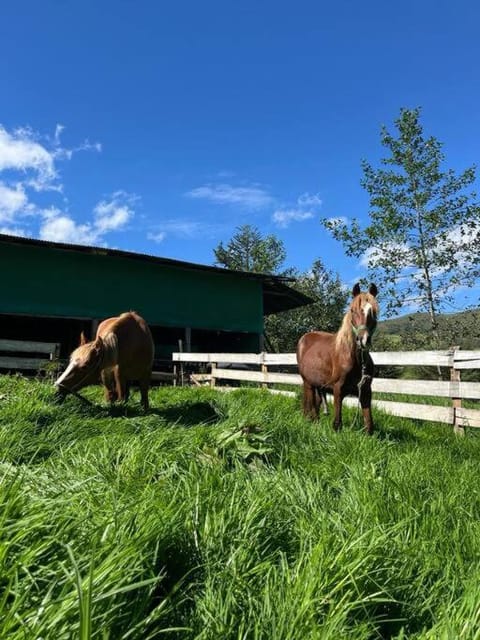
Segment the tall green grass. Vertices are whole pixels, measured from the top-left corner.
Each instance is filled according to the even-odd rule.
[[[206,640],[273,639],[480,638],[480,439],[473,437],[455,438],[446,426],[409,422],[376,413],[377,434],[370,439],[362,434],[356,410],[345,408],[345,429],[337,435],[325,419],[315,425],[303,420],[298,400],[249,389],[226,394],[207,389],[158,388],[151,393],[152,412],[142,416],[135,395],[126,408],[111,413],[102,403],[100,389],[91,388],[86,393],[96,406],[86,407],[73,398],[55,405],[53,391],[46,383],[5,376],[0,378],[0,637],[10,639],[137,639],[167,637]]]

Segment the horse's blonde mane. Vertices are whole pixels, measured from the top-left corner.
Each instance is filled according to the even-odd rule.
[[[351,349],[354,345],[354,335],[352,331],[351,322],[351,312],[350,314],[351,306],[344,316],[341,326],[335,336],[335,346],[337,350],[344,348]]]
[[[118,363],[118,340],[116,334],[111,331],[101,338],[103,343],[104,349],[104,367],[111,367]]]
[[[105,336],[101,336],[100,338],[102,342],[102,361],[101,368],[110,368],[118,363],[118,340],[116,335],[110,331]],[[75,349],[70,358],[73,359],[87,360],[90,353],[94,347],[96,340],[94,340],[79,346]]]
[[[88,342],[77,347],[72,353],[70,357],[70,359],[77,358],[82,359],[86,359],[90,351],[92,343]]]

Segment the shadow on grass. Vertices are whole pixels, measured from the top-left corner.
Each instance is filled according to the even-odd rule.
[[[213,406],[208,402],[188,402],[166,407],[151,407],[146,414],[140,404],[128,403],[124,404],[118,403],[111,406],[94,403],[85,403],[74,397],[67,396],[60,406],[62,413],[91,419],[120,418],[139,418],[157,416],[161,419],[162,423],[172,423],[178,426],[189,427],[201,424],[214,424],[220,421],[221,417]],[[45,424],[58,420],[58,415],[49,417]]]
[[[402,443],[418,443],[421,439],[409,429],[398,427],[391,427],[383,428],[379,425],[376,424],[374,434],[377,439],[383,441]]]
[[[185,403],[174,406],[162,408],[152,408],[149,413],[157,415],[167,422],[175,424],[177,426],[190,427],[201,424],[208,424],[210,425],[218,423],[221,419],[221,417],[212,405],[207,402],[194,402],[192,403]]]

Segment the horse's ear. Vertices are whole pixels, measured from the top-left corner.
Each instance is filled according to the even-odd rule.
[[[360,287],[359,283],[356,283],[353,288],[352,290],[352,294],[354,298],[355,297],[359,294],[360,294]]]
[[[80,335],[80,346],[83,345],[85,345],[87,342],[85,335],[83,329]]]
[[[377,286],[373,283],[371,283],[369,288],[369,292],[372,296],[376,297],[378,293],[378,291]]]

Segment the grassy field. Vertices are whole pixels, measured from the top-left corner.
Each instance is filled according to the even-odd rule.
[[[69,397],[62,406],[54,403],[53,389],[44,382],[0,376],[0,563],[0,638],[19,640],[190,638],[201,640],[247,639],[298,640],[317,639],[354,640],[379,638],[480,639],[480,437],[455,438],[447,427],[409,422],[376,413],[377,433],[372,439],[362,435],[355,410],[346,410],[344,432],[335,435],[327,422],[313,425],[302,419],[298,400],[249,389],[225,394],[208,389],[162,388],[151,392],[152,412],[144,417],[137,409],[137,395],[112,417],[103,405],[100,389],[91,388],[85,393],[98,404],[90,408]]]

